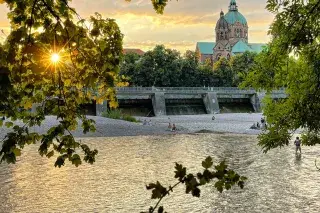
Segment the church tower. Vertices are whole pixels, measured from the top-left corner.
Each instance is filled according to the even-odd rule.
[[[214,53],[212,57],[212,61],[216,61],[220,59],[222,57],[230,58],[231,56],[231,47],[229,43],[230,35],[230,27],[227,21],[225,20],[223,11],[222,10],[220,14],[220,18],[218,21],[216,25],[215,31],[216,37],[216,44],[213,50]]]

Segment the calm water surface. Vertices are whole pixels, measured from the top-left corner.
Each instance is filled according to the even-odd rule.
[[[301,158],[295,156],[293,145],[282,149],[273,150],[264,155],[256,144],[256,136],[240,135],[223,135],[205,134],[201,135],[180,135],[106,138],[90,138],[82,140],[100,151],[95,165],[84,164],[77,168],[68,163],[63,169],[54,168],[54,159],[41,158],[38,154],[35,146],[27,146],[16,165],[0,164],[0,213],[13,212],[41,213],[52,212],[135,212],[145,211],[156,202],[150,199],[151,193],[144,188],[148,182],[158,180],[166,184],[174,184],[174,163],[178,162],[190,168],[191,173],[200,170],[201,162],[206,156],[211,155],[216,163],[225,158],[230,166],[242,175],[246,175],[249,179],[244,190],[236,188],[221,194],[215,191],[212,185],[202,188],[201,198],[194,198],[189,195],[185,195],[182,187],[176,189],[169,199],[165,199],[163,203],[166,210],[171,213],[188,212],[301,212],[319,212],[320,206],[320,172],[314,167],[314,161],[319,153],[319,147],[302,147],[303,152]]]

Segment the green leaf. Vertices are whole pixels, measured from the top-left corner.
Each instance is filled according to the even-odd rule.
[[[221,181],[217,181],[214,186],[215,186],[217,190],[221,193],[222,193],[223,189],[223,185],[224,185],[222,181],[220,180]]]
[[[5,122],[5,126],[8,128],[12,127],[13,126],[13,122]]]
[[[195,197],[200,197],[200,194],[201,190],[197,187],[195,187],[192,191],[192,195]]]
[[[176,168],[175,174],[175,178],[178,178],[180,182],[181,181],[183,180],[183,179],[186,175],[186,168],[184,167],[180,164],[176,163],[175,170]]]
[[[56,161],[54,165],[56,168],[58,165],[59,168],[65,164],[65,158],[63,156],[59,156]]]
[[[215,166],[215,169],[219,172],[225,173],[225,172],[227,168],[227,164],[226,166],[225,161],[221,161],[223,162],[220,162],[220,164]]]
[[[157,181],[156,185],[155,183],[150,183],[150,184],[146,186],[147,190],[151,190],[152,188],[152,194],[151,198],[154,199],[159,199],[166,195],[167,193],[167,189],[164,187]]]
[[[21,156],[21,150],[17,148],[14,148],[12,152],[16,155],[14,156]]]
[[[212,159],[209,155],[202,163],[202,166],[206,169],[210,169],[208,168],[212,167],[213,163]]]
[[[163,213],[164,211],[163,205],[162,207],[161,205],[158,209],[158,213]]]
[[[80,164],[81,166],[82,161],[81,163],[81,159],[79,155],[78,154],[74,154],[72,157],[72,164],[74,164],[77,168]]]
[[[50,151],[50,152],[46,154],[46,157],[50,158],[51,157],[54,155],[54,150]]]

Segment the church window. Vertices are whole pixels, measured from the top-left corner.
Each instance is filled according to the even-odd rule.
[[[240,31],[241,30],[237,29],[236,37],[238,37],[239,39],[240,35]]]

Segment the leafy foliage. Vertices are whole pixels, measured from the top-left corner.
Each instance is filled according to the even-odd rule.
[[[138,120],[134,117],[129,115],[125,115],[125,113],[122,117],[123,120],[131,122],[138,122]]]
[[[146,186],[147,190],[152,190],[152,199],[158,199],[157,203],[154,207],[150,207],[148,212],[151,213],[157,210],[158,205],[165,196],[169,196],[170,192],[172,192],[175,187],[180,184],[184,184],[186,189],[187,194],[191,193],[195,197],[200,197],[201,189],[198,187],[208,184],[213,180],[216,180],[214,186],[220,193],[224,190],[229,190],[232,186],[237,185],[242,189],[244,186],[244,182],[247,178],[238,174],[232,170],[228,169],[226,163],[222,162],[218,165],[214,166],[214,170],[210,170],[213,166],[213,162],[211,157],[207,157],[202,163],[204,170],[196,174],[191,173],[187,174],[187,169],[180,164],[176,163],[175,170],[175,177],[178,181],[175,185],[167,187],[162,186],[160,182],[152,183]],[[163,212],[164,210],[163,206],[158,207],[158,212]]]
[[[102,113],[102,116],[105,117],[113,119],[121,119],[122,115],[122,113],[120,109],[109,109]]]
[[[109,109],[107,110],[101,114],[103,115],[101,116],[113,119],[120,119],[131,122],[138,122],[135,118],[129,115],[122,113],[121,109]]]
[[[320,55],[319,40],[320,0],[310,1],[295,1],[285,0],[283,1],[267,0],[267,9],[277,15],[271,27],[269,32],[272,36],[272,40],[269,45],[256,59],[252,70],[249,74],[244,85],[265,89],[269,91],[275,88],[285,87],[288,98],[281,101],[266,100],[264,111],[269,125],[267,131],[259,136],[260,141],[259,143],[263,148],[265,152],[272,148],[288,145],[293,132],[299,128],[303,128],[305,132],[302,137],[304,145],[313,145],[318,144],[320,131],[320,89]],[[294,58],[289,56],[294,54]]]
[[[226,87],[230,87],[233,86],[233,80],[234,76],[233,71],[230,64],[229,60],[223,57],[222,56],[214,65],[214,71],[219,77],[219,84],[218,84],[221,88],[222,86]]]
[[[213,87],[226,86],[237,86],[247,74],[253,63],[255,55],[249,52],[236,56],[230,61],[223,58],[215,64],[213,69],[211,61],[204,63],[199,62],[198,54],[192,51],[188,51],[181,57],[180,53],[174,50],[167,49],[162,45],[158,45],[153,50],[146,52],[143,56],[133,53],[126,54],[122,63],[121,64],[120,74],[126,77],[127,80],[131,86],[142,86],[149,87],[153,86],[164,87],[194,87],[209,86]]]
[[[7,36],[6,40],[0,47],[0,117],[4,116],[10,121],[5,124],[7,128],[11,128],[15,120],[21,120],[26,124],[22,127],[14,127],[12,132],[5,137],[0,152],[1,162],[15,163],[18,155],[25,145],[41,141],[39,152],[42,156],[52,157],[54,154],[58,154],[55,166],[61,167],[67,159],[76,166],[81,165],[81,159],[76,150],[80,150],[84,153],[83,160],[89,163],[93,163],[98,152],[75,140],[71,133],[77,127],[80,119],[84,133],[95,130],[94,121],[87,119],[81,107],[82,104],[91,103],[92,99],[98,102],[102,100],[109,100],[111,106],[117,106],[114,87],[120,81],[117,76],[122,53],[122,40],[123,36],[114,20],[102,18],[100,14],[96,14],[87,20],[81,19],[74,9],[69,7],[67,0],[50,1],[46,0],[5,0],[9,9],[8,16],[11,26],[11,33]],[[30,127],[40,125],[45,118],[45,114],[56,115],[60,123],[56,126],[51,128],[44,134],[29,132]],[[61,60],[55,61],[50,60],[53,54],[58,54]],[[34,110],[30,110],[34,102],[40,105]]]
[[[252,69],[255,63],[255,58],[257,57],[257,53],[247,51],[242,54],[239,54],[232,57],[230,62],[233,73],[233,85],[235,86],[239,86],[246,78],[248,74]]]

